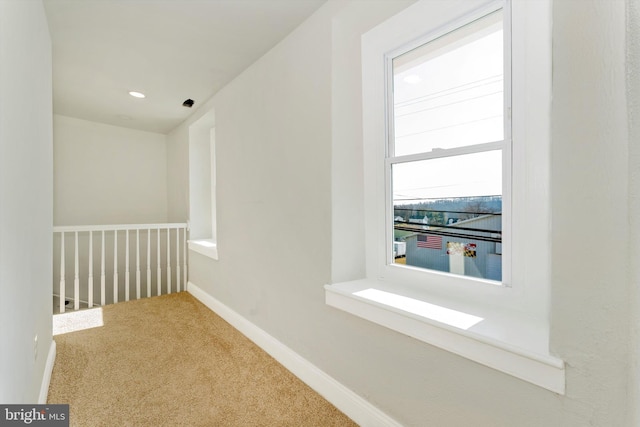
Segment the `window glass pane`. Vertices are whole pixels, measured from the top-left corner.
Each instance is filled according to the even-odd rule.
[[[502,271],[502,150],[470,154],[403,163],[392,165],[392,182],[394,218],[394,244],[393,251],[395,263],[467,276],[501,281]]]
[[[434,199],[502,195],[502,150],[497,150],[484,152],[395,164],[392,169],[393,195],[394,205],[427,201]]]
[[[393,59],[393,84],[394,134],[393,142],[396,156],[430,151],[437,148],[444,149],[504,140],[504,89],[502,11],[497,11]]]

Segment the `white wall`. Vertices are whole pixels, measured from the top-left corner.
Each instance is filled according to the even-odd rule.
[[[632,315],[629,321],[631,329],[630,349],[631,357],[631,380],[629,386],[630,414],[635,425],[640,424],[640,405],[633,403],[640,402],[640,381],[638,381],[640,369],[640,262],[636,261],[640,259],[640,215],[634,214],[640,211],[640,166],[640,144],[630,144],[629,151],[629,171],[630,183],[629,192],[630,198],[629,213],[629,225],[631,244],[629,256],[631,272],[630,276],[631,280],[630,305]],[[629,2],[628,7],[627,32],[627,76],[628,80],[627,97],[629,112],[629,141],[640,141],[640,2]]]
[[[212,202],[216,202],[212,192],[212,160],[211,145],[215,117],[213,113],[208,113],[189,126],[189,199],[190,239],[210,239],[215,238],[212,217]]]
[[[2,0],[0,6],[0,277],[0,403],[37,403],[52,339],[51,275],[52,267],[52,122],[51,45],[47,23],[41,1]],[[34,338],[38,335],[37,354],[34,358]]]
[[[553,83],[551,168],[553,237],[552,242],[552,349],[567,361],[567,401],[583,406],[572,417],[586,425],[632,425],[630,416],[639,401],[630,399],[629,388],[639,380],[630,374],[631,348],[639,345],[631,333],[631,321],[636,318],[637,310],[629,299],[635,282],[630,280],[631,265],[637,264],[639,259],[628,257],[638,230],[630,229],[629,220],[640,214],[637,204],[630,204],[630,175],[640,168],[637,155],[629,156],[639,140],[630,138],[628,122],[626,76],[626,7],[634,1],[572,1],[554,2],[554,74]],[[628,95],[637,106],[638,91]],[[570,414],[564,414],[564,419],[571,419]]]
[[[167,165],[166,165],[167,177],[168,222],[182,222],[188,219],[189,215],[189,152],[188,148],[189,138],[188,128],[183,126],[177,128],[166,136],[167,146]]]
[[[638,303],[628,301],[633,294],[637,261],[628,250],[637,247],[639,232],[629,226],[629,219],[638,217],[640,205],[630,194],[640,188],[635,171],[640,169],[640,157],[631,143],[637,140],[638,129],[627,125],[627,105],[639,106],[637,77],[634,91],[625,95],[625,25],[631,26],[631,44],[637,47],[638,19],[626,21],[625,8],[634,1],[566,0],[553,2],[554,76],[553,86],[551,176],[552,219],[551,350],[567,362],[567,391],[565,397],[325,306],[323,284],[356,277],[363,272],[362,241],[363,231],[357,219],[362,214],[360,34],[412,2],[367,1],[329,2],[293,33],[200,108],[198,112],[169,136],[169,150],[184,153],[188,148],[187,126],[208,110],[215,107],[218,163],[218,230],[219,262],[191,253],[189,278],[197,285],[406,426],[566,427],[635,425],[631,408],[637,407],[637,372],[630,368],[638,351],[638,337],[629,324],[638,317]],[[169,168],[178,176],[188,174],[183,162]],[[180,203],[179,191],[173,191],[170,202]],[[630,56],[637,67],[637,53]]]
[[[64,116],[54,115],[54,225],[118,224],[127,223],[165,223],[168,217],[167,194],[167,145],[165,135],[106,125]]]

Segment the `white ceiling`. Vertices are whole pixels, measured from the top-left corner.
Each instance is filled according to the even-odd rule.
[[[167,134],[200,105],[287,35],[327,0],[44,0],[53,46],[53,61],[54,113],[108,124]],[[142,91],[147,97],[139,100],[129,96],[128,91]],[[183,107],[182,102],[189,98],[196,102],[192,109]]]

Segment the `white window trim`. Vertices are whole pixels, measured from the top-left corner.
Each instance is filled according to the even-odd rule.
[[[210,156],[210,174],[211,196],[211,231],[212,235],[211,239],[217,248],[217,164],[216,143],[215,127],[210,128],[210,142],[209,146]],[[217,249],[216,250],[216,260],[217,258]]]
[[[188,246],[189,250],[218,261],[217,228],[217,170],[215,128],[215,115],[213,110],[206,113],[190,126],[189,131],[189,138],[190,160],[193,155],[191,151],[193,149],[192,144],[196,144],[201,151],[204,145],[208,153],[208,157],[201,156],[198,160],[204,161],[208,160],[209,175],[199,174],[189,177],[197,183],[201,181],[207,181],[208,192],[207,197],[210,210],[210,231],[206,233],[201,233],[193,239],[188,241]],[[198,229],[202,228],[202,224],[208,219],[199,218],[200,223]],[[208,136],[207,140],[203,140],[202,136],[206,133]],[[197,134],[194,138],[192,131]],[[194,197],[191,193],[189,197]]]
[[[551,7],[549,0],[530,2],[519,0],[508,2],[513,13],[513,136],[513,186],[519,192],[513,196],[513,256],[511,265],[513,286],[496,286],[495,282],[465,279],[448,274],[398,266],[387,262],[385,179],[383,171],[385,155],[385,122],[384,54],[423,36],[430,26],[440,28],[443,22],[450,26],[460,19],[460,10],[479,15],[496,8],[496,1],[487,1],[480,10],[476,0],[456,0],[445,2],[422,0],[363,35],[363,121],[365,181],[366,278],[324,286],[327,304],[563,395],[565,379],[564,362],[549,353],[548,299],[550,278],[549,239],[548,163],[551,59],[550,26]],[[436,311],[441,307],[480,317],[482,322],[465,330],[445,323],[429,315],[430,307]],[[402,302],[394,305],[364,297],[362,292],[387,292],[399,295]]]
[[[393,330],[503,372],[557,393],[564,394],[565,390],[564,362],[548,354],[546,348],[548,341],[548,325],[506,312],[486,311],[464,307],[457,307],[448,301],[438,304],[439,300],[428,294],[405,289],[399,291],[398,287],[381,281],[363,279],[361,280],[325,285],[325,302],[329,305]],[[447,319],[439,318],[438,312],[432,307],[458,311],[462,314],[472,314],[484,319],[477,331],[457,327],[448,323]],[[360,295],[372,290],[397,294],[414,301],[407,301],[404,306],[398,304],[392,305],[376,301]],[[411,306],[427,304],[431,306],[421,310]]]
[[[377,265],[380,270],[377,276],[382,277],[386,276],[393,277],[396,271],[405,267],[394,265],[392,245],[393,240],[394,208],[389,196],[393,192],[391,186],[391,166],[401,163],[498,150],[503,152],[503,161],[502,220],[503,224],[502,245],[503,249],[502,264],[502,285],[511,286],[511,130],[511,66],[510,2],[501,0],[491,0],[483,6],[474,6],[470,12],[456,17],[452,21],[438,27],[384,54],[385,66],[385,108],[386,139],[384,148],[385,182],[384,208],[386,213],[386,230],[384,251],[379,252],[380,258]],[[501,9],[504,10],[504,86],[504,132],[502,141],[490,141],[441,150],[401,155],[396,155],[394,145],[394,100],[391,94],[393,86],[393,60],[398,57],[492,13]],[[473,282],[496,285],[496,282],[467,276],[463,277],[452,275],[451,279],[463,283]],[[421,275],[422,271],[416,271],[417,275]]]
[[[422,33],[389,50],[381,48],[376,49],[377,43],[372,43],[370,55],[374,57],[384,52],[385,67],[383,71],[384,84],[383,103],[384,107],[379,109],[384,115],[385,135],[371,134],[371,127],[365,118],[364,126],[365,146],[374,146],[376,161],[368,166],[365,160],[365,166],[370,175],[364,178],[367,183],[375,175],[379,175],[377,164],[385,164],[385,175],[376,176],[377,180],[383,177],[384,183],[367,192],[368,213],[385,212],[384,219],[375,218],[371,221],[385,221],[385,236],[381,235],[377,226],[367,228],[367,235],[373,237],[374,241],[372,245],[367,244],[367,248],[376,247],[378,251],[368,251],[367,268],[367,276],[397,282],[412,282],[417,288],[422,287],[425,282],[445,293],[450,293],[453,286],[460,290],[459,297],[465,298],[471,293],[482,299],[487,286],[495,286],[497,282],[396,265],[392,261],[389,253],[392,237],[391,231],[392,211],[388,199],[390,192],[390,178],[387,174],[390,160],[387,156],[388,140],[382,138],[390,138],[389,121],[391,99],[388,99],[390,80],[390,59],[406,51],[449,32],[502,7],[506,3],[501,0],[493,0],[480,7],[477,2],[461,2],[460,8],[452,13],[452,18],[430,31],[422,26]],[[503,247],[503,258],[505,283],[511,284],[510,253],[510,241],[509,222],[511,217],[509,180],[511,164],[508,160],[504,164],[504,178],[503,200],[505,227]],[[510,108],[510,73],[507,69],[505,73],[505,99],[509,99],[505,106],[505,114]],[[363,61],[363,74],[371,74],[372,80],[379,81],[381,73],[379,69],[374,71],[373,63],[365,70]],[[500,143],[489,143],[488,146],[499,146],[503,151],[505,157],[509,157],[511,144],[500,141]],[[477,145],[449,150],[461,154],[475,152]],[[422,159],[427,156],[422,154],[403,156],[402,159]],[[505,129],[504,141],[509,141],[511,126],[507,125]],[[379,94],[375,99],[364,104],[380,103]],[[514,301],[504,302],[504,306],[511,306]],[[505,17],[509,13],[505,6]],[[512,295],[503,291],[502,295]],[[470,12],[461,14],[461,10]],[[506,24],[505,33],[509,32]],[[509,124],[510,120],[504,120]]]

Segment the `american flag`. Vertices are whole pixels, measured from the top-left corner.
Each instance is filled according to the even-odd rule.
[[[417,247],[423,248],[438,249],[438,250],[442,249],[442,237],[433,235],[418,235],[417,238],[417,244],[416,242]]]

